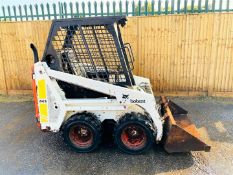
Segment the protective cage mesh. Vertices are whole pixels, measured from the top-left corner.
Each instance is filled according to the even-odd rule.
[[[89,78],[112,83],[122,83],[126,82],[126,78],[123,70],[114,40],[113,36],[108,30],[106,25],[92,25],[88,26],[73,26],[61,27],[57,30],[56,34],[52,39],[52,43],[53,47],[56,52],[58,58],[61,58],[63,70],[66,72],[78,75]]]

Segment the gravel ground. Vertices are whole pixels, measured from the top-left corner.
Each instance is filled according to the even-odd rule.
[[[160,146],[155,145],[153,149],[142,155],[129,155],[122,153],[115,147],[110,147],[103,144],[96,152],[85,154],[79,154],[74,152],[63,143],[63,139],[59,133],[44,133],[39,131],[34,122],[34,107],[31,101],[19,99],[17,100],[0,100],[0,174],[12,175],[17,174],[23,175],[38,174],[96,174],[150,174],[223,174],[232,174],[233,170],[233,99],[205,98],[172,98],[175,102],[189,111],[191,118],[195,123],[203,138],[208,144],[212,146],[211,152],[198,152],[175,154],[167,154]]]

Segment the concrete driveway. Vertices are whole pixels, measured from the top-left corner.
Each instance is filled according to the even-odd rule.
[[[199,98],[172,98],[175,102],[189,111],[192,119],[196,125],[201,134],[203,139],[212,146],[211,152],[197,152],[177,154],[168,154],[159,146],[154,146],[154,148],[142,155],[129,155],[122,153],[115,147],[110,147],[106,145],[102,145],[98,150],[92,153],[84,154],[79,154],[74,152],[63,143],[63,139],[59,133],[44,133],[39,130],[34,122],[34,107],[31,101],[25,101],[19,98],[19,102],[10,102],[13,100],[3,100],[0,104],[0,174],[9,175],[13,175],[17,174],[24,175],[49,174],[53,175],[68,174],[114,174],[118,175],[123,174],[150,174],[148,175],[160,174],[232,174],[233,170],[233,99]]]

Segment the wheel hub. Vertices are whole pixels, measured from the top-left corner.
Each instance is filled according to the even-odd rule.
[[[84,125],[77,125],[73,126],[70,130],[70,132],[69,136],[73,144],[74,144],[78,147],[86,148],[87,147],[91,146],[91,145],[93,142],[93,136],[92,132],[90,128]]]
[[[81,133],[81,136],[87,136],[88,132],[89,131],[85,128],[82,128],[82,126],[79,132],[80,135]]]
[[[122,131],[121,135],[121,139],[124,145],[131,149],[139,149],[143,147],[146,143],[147,138],[144,130],[140,125],[134,124],[133,125],[129,125],[125,127]]]
[[[133,129],[130,134],[133,136],[139,135],[138,134],[137,130]]]

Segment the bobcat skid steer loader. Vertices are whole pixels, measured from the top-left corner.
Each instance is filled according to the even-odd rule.
[[[126,23],[126,17],[118,16],[113,17],[98,17],[67,19],[53,20],[44,53],[41,61],[39,61],[37,50],[33,44],[30,44],[34,54],[34,65],[32,71],[34,98],[37,123],[41,130],[55,132],[62,131],[66,143],[77,152],[90,152],[97,148],[103,138],[104,132],[108,132],[113,138],[117,146],[124,152],[131,154],[138,154],[147,150],[155,143],[163,143],[165,150],[170,153],[174,152],[205,151],[209,151],[211,148],[202,141],[194,125],[188,118],[187,111],[178,106],[164,97],[161,97],[160,103],[156,103],[149,79],[133,75],[132,71],[134,59],[130,44],[124,44],[121,35],[120,30]],[[104,130],[107,126],[108,131]]]

